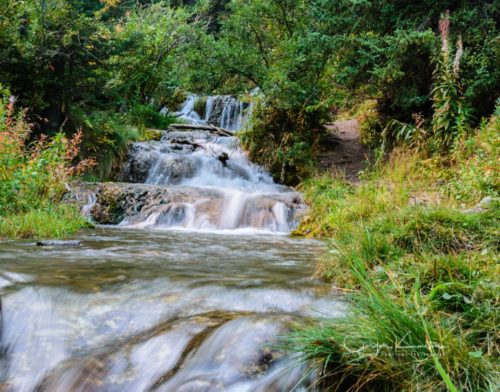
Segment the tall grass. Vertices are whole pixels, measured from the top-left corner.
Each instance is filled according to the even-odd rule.
[[[363,262],[358,259],[351,266],[361,283],[360,292],[351,298],[355,304],[351,313],[344,318],[334,320],[320,326],[311,326],[292,335],[288,343],[294,350],[302,351],[306,360],[318,368],[321,375],[319,383],[331,390],[354,391],[374,390],[399,391],[493,391],[496,383],[493,358],[486,356],[448,328],[442,319],[443,315],[429,311],[420,293],[420,285],[414,284],[411,293],[392,296],[381,290],[363,271]]]
[[[0,216],[0,238],[63,238],[71,235],[82,228],[91,226],[89,222],[83,217],[76,207],[65,205],[54,205],[53,207],[44,209],[34,209],[23,213],[4,216]]]
[[[364,173],[362,184],[352,185],[337,177],[321,176],[306,181],[301,187],[312,209],[295,234],[327,238],[331,248],[318,267],[318,275],[353,294],[349,298],[352,304],[351,311],[345,318],[331,320],[302,328],[289,338],[288,345],[303,355],[321,375],[321,385],[329,390],[446,391],[493,391],[499,385],[500,321],[500,283],[498,277],[498,258],[500,246],[500,197],[498,185],[498,114],[488,122],[484,122],[475,135],[457,141],[452,155],[429,157],[415,150],[397,149],[386,159],[378,161]],[[491,197],[489,203],[477,204],[486,196]]]

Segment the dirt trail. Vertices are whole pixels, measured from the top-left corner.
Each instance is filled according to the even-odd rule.
[[[323,148],[318,157],[320,169],[324,172],[344,172],[347,180],[354,183],[359,182],[358,173],[365,168],[367,160],[369,156],[369,149],[360,143],[360,127],[357,119],[341,121],[325,125],[328,132],[328,136],[323,144]]]

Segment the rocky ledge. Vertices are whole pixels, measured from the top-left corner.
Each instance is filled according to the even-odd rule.
[[[223,188],[175,186],[160,186],[145,184],[121,183],[75,183],[64,197],[67,202],[78,205],[84,214],[98,224],[109,224],[114,225],[122,223],[132,224],[147,220],[152,214],[161,215],[167,215],[176,219],[182,219],[183,211],[179,206],[190,205],[195,207],[199,213],[204,214],[209,221],[217,221],[226,209],[227,191]],[[294,226],[306,212],[306,206],[300,193],[291,191],[272,194],[249,194],[242,193],[246,199],[247,209],[256,210],[272,213],[274,207],[278,202],[285,206],[290,224]],[[247,214],[244,207],[239,218],[243,227],[251,214]]]

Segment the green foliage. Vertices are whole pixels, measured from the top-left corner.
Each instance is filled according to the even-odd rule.
[[[280,131],[273,135],[275,147],[287,146],[279,150],[281,164],[304,167],[291,170],[308,172],[308,157],[314,157],[316,134],[322,131],[312,119],[313,113],[322,116],[367,100],[377,103],[363,115],[362,130],[366,142],[380,143],[384,138],[387,147],[393,147],[395,140],[422,149],[431,137],[434,151],[447,150],[475,123],[492,112],[500,85],[498,30],[498,7],[493,0],[478,2],[363,1],[295,0],[252,1],[236,0],[119,2],[115,1],[46,0],[40,2],[1,1],[3,16],[0,20],[0,81],[10,86],[37,126],[37,132],[54,133],[64,124],[69,133],[74,132],[65,121],[77,107],[86,112],[134,112],[128,117],[140,128],[161,120],[144,106],[176,108],[183,91],[214,93],[242,93],[258,87],[266,105],[299,121],[286,132]],[[440,45],[435,33],[440,17],[447,9],[451,10],[448,42],[456,42],[461,34],[463,43],[459,81],[451,57],[435,56]],[[264,124],[265,115],[254,120],[261,129],[274,128]],[[306,136],[302,128],[310,128],[315,137]],[[274,175],[281,177],[281,166],[277,163]],[[260,151],[258,142],[247,145]]]
[[[127,124],[127,120],[126,115],[112,113],[105,111],[94,111],[89,114],[78,108],[74,108],[70,114],[72,123],[74,128],[83,130],[83,139],[80,153],[82,157],[92,157],[99,163],[86,174],[93,174],[98,176],[102,180],[109,179],[120,166],[127,152],[129,142],[138,140],[141,136],[138,128]]]
[[[194,110],[198,113],[201,118],[205,118],[206,104],[207,101],[205,97],[199,97],[195,100],[194,105]]]
[[[146,7],[136,7],[131,10],[112,27],[111,42],[114,48],[113,53],[106,61],[106,80],[105,91],[115,102],[130,106],[134,104],[148,104],[152,101],[162,104],[168,101],[168,96],[173,94],[177,86],[175,81],[177,77],[176,71],[181,65],[179,56],[186,50],[188,43],[196,39],[198,32],[196,22],[188,23],[191,16],[189,12],[182,8],[173,8],[159,3]]]
[[[66,139],[60,132],[51,139],[42,136],[39,140],[30,143],[28,137],[31,131],[29,124],[24,121],[24,112],[15,113],[13,96],[6,104],[4,96],[0,97],[0,236],[19,236],[46,235],[53,236],[70,234],[83,226],[85,219],[76,217],[77,212],[73,209],[59,206],[61,198],[66,189],[66,184],[73,176],[89,166],[91,162],[81,161],[78,166],[72,166],[73,161],[77,154],[81,138],[81,133],[76,134],[74,138],[70,140]]]
[[[343,318],[333,320],[320,327],[310,327],[292,335],[288,344],[293,350],[302,350],[307,360],[313,361],[322,376],[322,382],[330,388],[353,391],[377,390],[386,391],[398,390],[403,391],[419,390],[428,391],[492,391],[496,382],[492,360],[467,342],[460,333],[456,336],[451,333],[438,314],[429,312],[426,306],[426,299],[422,298],[417,284],[408,295],[403,294],[397,298],[390,296],[370,279],[365,277],[362,263],[353,262],[352,269],[358,276],[361,282],[361,292],[350,297],[356,304],[351,313]]]
[[[150,105],[138,105],[140,104],[134,106],[129,110],[128,115],[132,124],[136,125],[140,130],[144,130],[146,128],[164,129],[168,128],[171,124],[175,122],[175,118],[167,115],[163,115],[154,107]]]
[[[434,113],[432,123],[432,142],[437,145],[437,149],[441,149],[449,150],[455,143],[459,139],[467,133],[470,120],[470,111],[466,108],[463,97],[460,90],[460,85],[458,80],[460,64],[463,53],[463,46],[461,37],[458,38],[456,52],[453,59],[451,55],[449,40],[449,16],[447,15],[440,23],[441,38],[442,44],[439,56],[436,61],[435,80],[435,84],[432,92],[433,98]]]
[[[160,116],[153,110],[178,99],[179,75],[185,65],[179,56],[184,56],[185,47],[204,33],[204,27],[194,20],[188,9],[171,7],[165,2],[140,3],[134,2],[87,2],[79,0],[46,0],[39,2],[22,2],[11,0],[2,0],[0,22],[0,82],[10,86],[22,106],[29,108],[28,115],[35,127],[33,135],[53,135],[62,128],[70,135],[83,127],[85,144],[80,155],[84,157],[94,156],[103,167],[97,169],[101,177],[107,177],[122,155],[127,141],[136,138],[127,123],[143,128],[151,126],[164,128],[171,120]]]
[[[374,146],[381,144],[381,134],[384,127],[382,118],[376,107],[376,101],[369,101],[369,103],[364,105],[362,111],[357,117],[359,121],[360,125],[360,138],[361,142],[367,145]],[[385,136],[384,138],[382,134],[382,140],[385,140]]]
[[[455,175],[444,179],[448,180],[447,186],[450,193],[458,200],[466,203],[484,196],[494,196],[500,194],[500,185],[498,169],[499,165],[500,147],[500,105],[497,105],[496,114],[488,121],[484,121],[476,135],[459,141],[452,155],[452,159],[457,163]]]
[[[311,174],[314,168],[314,154],[319,142],[322,131],[321,123],[322,115],[317,111],[309,112],[281,109],[269,106],[264,103],[259,103],[253,110],[251,128],[240,134],[240,138],[244,147],[248,150],[251,159],[265,165],[281,183],[296,184]]]

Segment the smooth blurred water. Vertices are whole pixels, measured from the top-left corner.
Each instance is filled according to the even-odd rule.
[[[76,248],[39,248],[31,241],[7,241],[0,243],[1,349],[0,391],[132,391],[290,391],[303,379],[304,371],[299,362],[273,346],[292,324],[304,318],[341,315],[345,310],[344,304],[329,293],[329,287],[311,278],[317,258],[323,253],[323,244],[315,241],[291,239],[285,236],[255,235],[220,235],[198,232],[154,231],[98,228],[78,236],[83,246]],[[307,388],[313,380],[307,377],[296,390]]]

